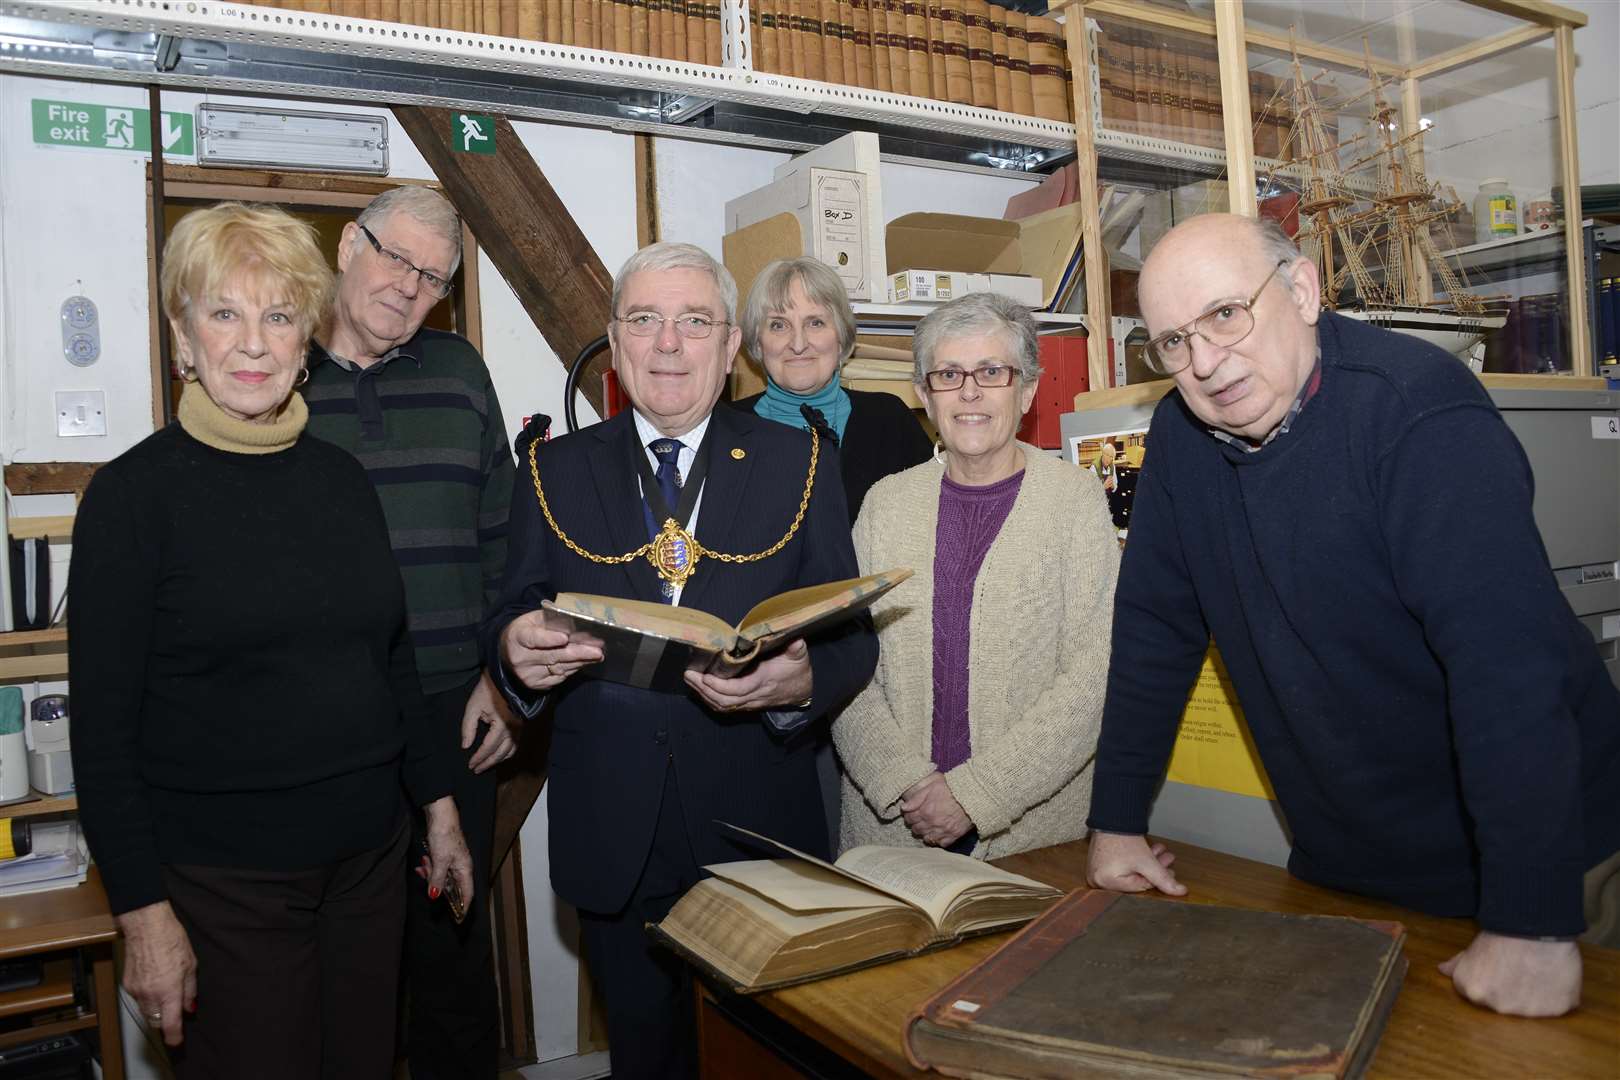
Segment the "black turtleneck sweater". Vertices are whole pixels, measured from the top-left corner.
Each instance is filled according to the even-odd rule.
[[[387,843],[403,812],[401,769],[412,800],[420,805],[449,793],[453,731],[432,740],[405,623],[404,593],[378,500],[364,472],[349,454],[312,437],[299,437],[289,448],[265,454],[233,453],[203,444],[176,424],[159,431],[98,471],[77,513],[70,576],[70,649],[73,755],[83,827],[116,914],[163,900],[162,863],[287,871],[314,868]]]

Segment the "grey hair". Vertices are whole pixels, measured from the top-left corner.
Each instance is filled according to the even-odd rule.
[[[1037,327],[1028,307],[1002,294],[985,292],[969,294],[945,304],[926,315],[917,325],[913,336],[914,384],[923,385],[936,351],[943,342],[954,338],[999,332],[1004,335],[1021,383],[1026,386],[1037,381],[1042,371],[1039,359]]]
[[[392,188],[376,196],[357,217],[356,224],[369,228],[374,234],[377,230],[372,223],[379,223],[395,213],[402,213],[434,231],[452,245],[455,254],[448,273],[454,274],[462,259],[462,221],[453,205],[439,192],[429,187],[407,184]]]
[[[1260,253],[1272,264],[1290,265],[1304,257],[1293,239],[1288,236],[1278,221],[1268,218],[1251,219],[1252,236]]]
[[[767,318],[788,308],[792,284],[799,283],[811,304],[825,308],[830,314],[837,333],[841,360],[850,357],[856,343],[856,325],[846,289],[842,281],[828,265],[815,258],[806,256],[790,260],[778,260],[768,264],[754,281],[738,320],[744,343],[753,357],[762,358],[760,336]]]
[[[639,249],[626,260],[615,277],[611,296],[612,316],[616,319],[620,313],[619,308],[625,283],[636,273],[686,269],[699,270],[712,276],[717,284],[725,310],[727,324],[735,324],[738,292],[734,278],[725,267],[704,250],[692,244],[672,242],[657,242]]]

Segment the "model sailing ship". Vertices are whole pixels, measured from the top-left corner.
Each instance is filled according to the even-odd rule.
[[[1344,315],[1425,339],[1480,368],[1484,334],[1505,324],[1505,313],[1469,291],[1461,268],[1448,262],[1432,241],[1428,226],[1457,212],[1458,202],[1441,197],[1420,168],[1424,130],[1399,131],[1398,112],[1384,97],[1384,83],[1368,61],[1366,89],[1332,107],[1335,114],[1366,101],[1367,125],[1364,131],[1342,140],[1329,133],[1325,112],[1295,53],[1292,59],[1292,81],[1278,92],[1290,95],[1294,118],[1281,164],[1271,166],[1267,186],[1299,187],[1299,229],[1295,238],[1304,254],[1314,259],[1321,277],[1322,305]]]

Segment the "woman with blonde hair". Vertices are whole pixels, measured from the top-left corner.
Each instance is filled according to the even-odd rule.
[[[329,303],[333,280],[311,227],[278,210],[225,203],[186,215],[165,245],[161,289],[183,387],[177,419],[97,471],[75,523],[69,613],[74,765],[83,827],[126,943],[122,985],[171,1048],[179,1077],[384,1077],[392,1074],[395,992],[403,928],[407,795],[430,815],[430,890],[453,884],[463,904],[473,896],[471,866],[450,792],[455,745],[429,728],[406,626],[402,585],[373,486],[351,456],[303,433],[308,411],[298,393],[309,334]]]

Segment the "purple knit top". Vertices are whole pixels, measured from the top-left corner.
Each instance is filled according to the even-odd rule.
[[[970,653],[971,610],[975,583],[983,561],[1016,500],[1024,474],[1022,468],[1015,475],[983,487],[965,486],[942,476],[934,556],[932,761],[943,774],[971,757],[968,660]]]

